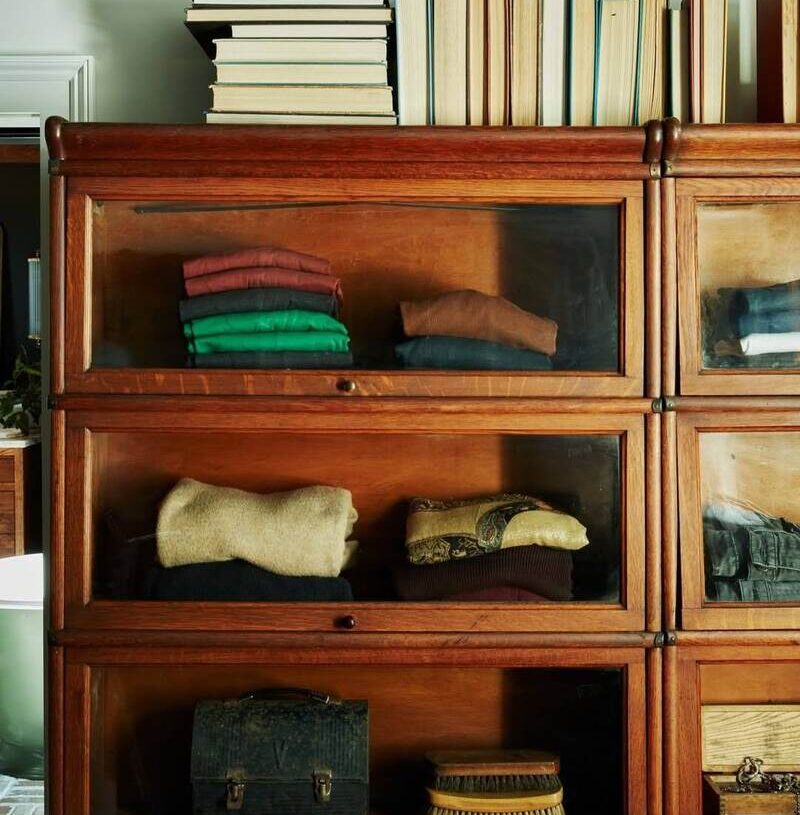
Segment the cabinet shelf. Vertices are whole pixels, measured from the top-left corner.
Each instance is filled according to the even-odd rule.
[[[345,651],[325,654],[313,648],[280,652],[265,650],[204,652],[183,648],[179,665],[172,650],[132,648],[125,651],[91,648],[70,652],[64,666],[67,691],[86,713],[66,752],[66,796],[69,801],[86,795],[94,812],[159,811],[156,801],[166,804],[166,811],[185,811],[189,806],[188,756],[190,751],[192,710],[199,700],[233,698],[253,688],[300,685],[323,690],[340,698],[368,700],[370,708],[370,796],[373,809],[393,815],[425,809],[424,753],[457,745],[481,748],[536,746],[557,752],[561,758],[561,776],[571,811],[630,815],[643,811],[645,779],[630,769],[643,758],[647,713],[644,703],[644,658],[639,648],[585,648],[581,653],[555,648],[524,651],[524,667],[515,667],[504,652],[478,651],[479,663],[450,660],[451,654],[397,650],[386,660],[374,656],[368,664],[354,662]]]
[[[344,400],[342,411],[333,410],[337,400],[293,410],[283,403],[220,417],[214,400],[188,402],[186,411],[164,396],[162,410],[140,410],[122,397],[84,397],[92,410],[66,409],[54,450],[58,461],[85,461],[85,476],[67,481],[63,498],[72,509],[69,524],[54,530],[58,548],[72,553],[65,566],[65,624],[67,628],[220,630],[234,624],[243,630],[335,631],[342,616],[355,615],[359,630],[372,631],[544,631],[642,630],[645,601],[643,566],[646,546],[644,524],[645,419],[641,413],[527,413],[518,402],[489,416],[408,404],[410,413],[362,412],[358,400]],[[354,534],[360,542],[359,563],[347,574],[357,598],[373,602],[221,604],[110,601],[101,569],[107,552],[122,552],[102,521],[105,511],[126,515],[143,524],[133,537],[154,531],[158,502],[182,476],[264,493],[318,483],[350,489],[359,517]],[[590,545],[572,555],[572,603],[398,603],[391,575],[403,564],[405,513],[411,497],[445,498],[490,495],[500,491],[537,495],[575,516],[587,529]]]

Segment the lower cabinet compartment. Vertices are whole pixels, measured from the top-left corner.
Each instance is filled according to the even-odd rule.
[[[749,644],[729,638],[726,645],[716,645],[712,634],[687,634],[683,644],[679,632],[677,646],[665,649],[666,741],[666,815],[702,814],[717,815],[721,812],[795,812],[796,802],[792,795],[787,811],[776,793],[761,793],[748,803],[737,799],[725,809],[709,780],[719,787],[734,786],[734,774],[747,757],[763,760],[764,772],[800,772],[800,737],[797,723],[800,718],[800,648],[787,637],[776,636],[770,644]]]
[[[135,651],[79,649],[67,650],[65,696],[71,703],[71,722],[81,716],[81,738],[64,744],[67,814],[124,815],[193,812],[190,770],[193,707],[201,700],[234,698],[257,689],[296,686],[327,692],[342,699],[366,700],[369,706],[370,812],[374,815],[409,815],[426,812],[426,752],[436,750],[487,748],[526,748],[548,750],[560,756],[565,810],[572,815],[632,815],[645,812],[645,733],[644,650],[636,648],[592,649],[538,649],[521,653],[500,650],[500,665],[490,651],[470,650],[437,658],[431,650],[339,656],[351,664],[268,664],[278,656],[264,651],[173,654],[182,664],[170,664],[170,652],[159,648]],[[280,652],[280,660],[337,659],[317,653]],[[383,664],[386,659],[405,664]]]

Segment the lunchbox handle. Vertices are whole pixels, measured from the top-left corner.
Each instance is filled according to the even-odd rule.
[[[317,702],[326,705],[336,705],[342,702],[329,694],[298,687],[278,687],[276,688],[264,688],[245,693],[239,697],[239,701],[268,701],[291,700]]]

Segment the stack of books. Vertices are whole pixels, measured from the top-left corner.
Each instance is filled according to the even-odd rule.
[[[216,82],[211,86],[213,101],[205,120],[211,123],[296,124],[396,124],[392,89],[388,82],[387,41],[393,11],[381,0],[196,0],[186,13],[186,24],[212,57],[216,68]]]
[[[682,3],[684,26],[690,32],[692,61],[691,70],[691,111],[693,120],[704,123],[751,120],[763,122],[797,122],[800,105],[800,3],[796,0],[757,0],[753,17],[747,27],[743,23],[737,5],[727,0],[705,0],[705,2]],[[756,76],[752,77],[752,67],[745,64],[746,60],[756,63]],[[746,107],[741,104],[742,97],[750,97]]]
[[[399,124],[416,125],[636,125],[665,115],[667,0],[396,0]]]

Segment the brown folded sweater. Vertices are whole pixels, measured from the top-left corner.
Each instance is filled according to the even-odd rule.
[[[279,267],[292,270],[329,274],[331,270],[331,263],[325,259],[287,249],[270,247],[234,251],[216,255],[210,255],[183,262],[183,272],[186,279],[227,270],[251,267]]]
[[[572,593],[572,554],[568,551],[532,545],[499,550],[479,557],[420,566],[410,565],[397,568],[394,573],[395,585],[400,599],[411,601],[436,600],[480,589],[505,585],[512,585],[539,595],[548,600],[570,600]]]
[[[557,324],[551,320],[526,311],[502,297],[489,295],[470,289],[447,293],[435,298],[419,301],[405,301],[400,303],[404,330],[407,336],[451,336],[484,340],[553,355],[556,349]]]
[[[455,594],[441,599],[447,601],[472,602],[547,602],[547,598],[533,592],[513,586],[498,586]]]

